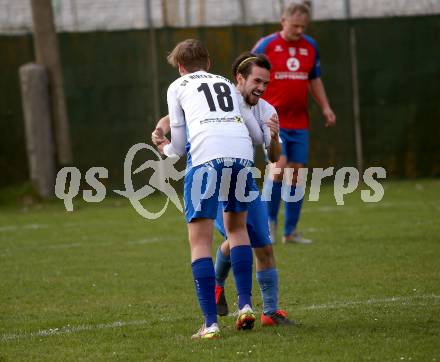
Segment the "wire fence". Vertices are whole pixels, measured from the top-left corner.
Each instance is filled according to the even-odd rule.
[[[117,179],[121,179],[121,158],[133,143],[144,141],[159,116],[166,113],[166,88],[176,77],[165,61],[165,56],[177,42],[189,37],[199,38],[209,49],[216,73],[229,75],[231,61],[242,51],[251,48],[259,38],[279,29],[278,17],[285,1],[221,1],[221,7],[213,0],[96,0],[91,3],[85,0],[52,0],[58,28],[63,31],[58,35],[75,162],[81,169],[97,165],[106,166]],[[318,42],[322,56],[323,76],[332,105],[338,115],[338,127],[326,131],[320,121],[321,115],[316,106],[312,106],[311,166],[328,166],[359,165],[359,158],[363,159],[365,166],[384,165],[393,177],[440,176],[439,124],[438,82],[432,81],[440,77],[438,37],[440,15],[419,17],[322,21],[312,22],[308,31]],[[21,101],[18,78],[18,66],[35,59],[30,22],[30,0],[0,0],[0,55],[0,65],[2,84],[0,88],[0,168],[2,172],[0,186],[27,180],[27,170]],[[331,8],[333,12],[342,11],[341,18],[356,17],[362,7],[357,0],[334,0]],[[439,12],[440,0],[419,0],[412,10]],[[313,0],[312,9],[315,19],[330,2],[321,0]],[[357,127],[353,116],[355,107],[361,112]],[[4,35],[5,28],[14,33],[21,28],[23,35]],[[195,26],[197,24],[220,25],[222,20],[229,22],[220,27]],[[349,36],[356,31],[357,45],[353,46]],[[217,9],[227,7],[229,17]],[[353,59],[357,61],[357,71],[353,71]],[[363,154],[358,155],[358,148],[362,143]],[[363,1],[375,6],[377,0]],[[389,0],[405,4],[405,0]],[[357,101],[355,87],[359,92]],[[154,26],[147,31],[148,24]]]
[[[282,8],[289,0],[224,0],[220,2],[216,0],[63,0],[52,0],[56,23],[58,31],[77,32],[102,30],[106,31],[128,29],[141,29],[149,26],[146,14],[147,8],[151,8],[152,26],[157,27],[190,27],[209,26],[246,25],[278,22]],[[408,15],[425,15],[440,14],[440,0],[368,0],[350,0],[351,15],[355,18],[386,17]],[[32,25],[30,6],[30,0],[0,0],[0,34],[17,33],[31,33]],[[314,20],[339,19],[345,19],[347,15],[347,0],[312,0],[311,5]]]

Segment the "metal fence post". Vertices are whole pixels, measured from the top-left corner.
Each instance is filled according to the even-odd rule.
[[[356,51],[357,47],[356,38],[356,31],[351,18],[351,7],[350,0],[345,0],[346,17],[349,24],[349,42],[350,52],[351,74],[351,81],[353,98],[352,103],[354,126],[354,131],[357,168],[362,175],[364,169],[363,160],[362,132],[361,123],[359,99],[358,71]]]
[[[151,0],[145,0],[145,6],[146,24],[149,30],[149,38],[151,57],[150,56],[151,68],[151,75],[153,95],[153,110],[154,122],[157,122],[159,119],[160,110],[159,99],[159,74],[157,60],[156,32],[154,26],[152,18],[152,13]]]

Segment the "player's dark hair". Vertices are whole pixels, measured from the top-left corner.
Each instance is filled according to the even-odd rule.
[[[232,72],[234,80],[239,73],[246,79],[252,71],[252,66],[257,66],[266,69],[270,71],[271,65],[269,61],[264,54],[256,54],[249,52],[244,52],[237,57],[234,61],[232,65]]]
[[[201,70],[208,70],[210,62],[208,50],[204,47],[200,41],[196,39],[187,39],[177,44],[176,46],[168,56],[167,59],[168,63],[177,68],[179,64],[183,66],[188,72],[193,72]]]

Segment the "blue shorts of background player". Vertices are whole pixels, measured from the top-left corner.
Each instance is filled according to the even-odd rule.
[[[286,157],[288,162],[292,162],[299,163],[306,165],[308,162],[309,136],[308,130],[304,129],[299,130],[295,129],[280,129],[280,137],[282,141],[281,145],[282,147],[282,155]]]
[[[251,244],[256,256],[256,276],[261,292],[263,303],[263,312],[260,319],[263,326],[284,325],[291,325],[294,323],[287,318],[287,314],[284,310],[278,309],[278,273],[276,268],[270,236],[266,203],[261,201],[260,195],[249,204],[247,220],[247,228]],[[229,250],[227,240],[218,248],[215,263],[216,285],[216,295],[217,313],[222,316],[228,315],[228,308],[224,292],[224,284],[231,266],[231,261],[229,255]],[[219,207],[215,224],[216,229],[226,238],[226,234],[223,222],[223,216],[221,208]],[[253,188],[257,189],[255,182]]]
[[[309,133],[307,129],[280,129],[280,134],[282,150],[282,154],[286,159],[286,163],[300,164],[303,168],[308,162],[309,138]],[[285,202],[285,214],[284,237],[285,240],[293,237],[296,240],[301,239],[302,243],[311,242],[308,240],[302,239],[296,231],[302,205],[304,199],[294,202]],[[273,231],[271,236],[275,238],[276,234],[278,213],[282,196],[282,181],[274,181],[265,183],[265,188],[271,188],[271,198],[268,204],[268,209],[270,226]],[[295,194],[297,185],[285,190],[291,195]],[[282,198],[287,200],[288,195]]]

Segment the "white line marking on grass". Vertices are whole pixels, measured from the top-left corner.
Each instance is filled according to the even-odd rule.
[[[180,237],[172,236],[168,236],[164,237],[157,237],[147,238],[139,240],[128,241],[127,243],[132,245],[136,245],[149,244],[163,242],[178,240],[180,239]]]
[[[154,238],[149,238],[133,241],[128,241],[129,244],[147,244],[160,242],[162,240],[158,237],[152,237]]]
[[[27,224],[29,225],[24,225],[23,228],[28,229],[39,229],[47,227],[45,226],[47,225],[37,224]]]
[[[117,321],[109,323],[104,324],[90,325],[86,325],[72,326],[68,325],[60,328],[52,328],[45,330],[40,330],[36,332],[26,333],[10,334],[6,334],[1,337],[1,341],[3,342],[20,339],[34,337],[45,337],[55,335],[62,335],[76,333],[86,331],[120,328],[125,326],[142,325],[149,323],[148,321],[144,320],[125,321]]]
[[[353,211],[353,208],[349,206],[345,205],[343,206],[324,206],[313,208],[307,208],[301,211],[301,212],[312,213],[321,212],[325,213],[339,211]]]
[[[305,228],[300,231],[306,232],[310,232],[310,233],[322,231],[320,230],[322,229],[311,227],[307,228]]]
[[[68,325],[60,328],[52,328],[35,332],[10,334],[3,334],[0,339],[3,342],[35,337],[46,337],[56,335],[66,335],[86,331],[120,328],[122,327],[129,326],[144,325],[150,323],[145,320],[135,320],[133,321],[117,321],[108,323],[93,325],[86,325],[72,326]],[[379,299],[372,299],[361,301],[353,301],[337,302],[319,305],[314,305],[298,308],[304,310],[332,309],[339,308],[347,308],[359,305],[375,305],[404,302],[401,304],[406,304],[414,300],[421,299],[433,299],[435,300],[440,299],[440,295],[424,295],[420,296],[411,296],[395,297]],[[430,304],[416,304],[425,306]]]
[[[311,227],[302,229],[302,233],[325,232],[334,231],[335,229],[340,230],[348,231],[352,231],[356,233],[361,233],[368,232],[372,229],[370,225],[338,225],[331,227],[323,227],[317,228]],[[414,221],[410,226],[407,221],[398,222],[394,222],[392,225],[402,227],[400,228],[407,227],[412,227],[415,225],[421,226],[422,225],[428,225],[435,224],[435,220],[422,220],[418,221]]]
[[[16,231],[19,229],[29,229],[33,230],[45,228],[47,227],[47,225],[41,224],[27,224],[25,225],[9,225],[0,227],[0,232],[3,232]]]
[[[377,305],[393,303],[400,303],[404,304],[411,301],[419,299],[433,299],[435,300],[440,299],[440,295],[424,295],[422,296],[414,296],[398,297],[394,297],[379,299],[372,298],[372,299],[361,301],[354,301],[336,302],[327,304],[317,305],[313,305],[305,307],[299,309],[308,310],[325,309],[329,309],[350,308],[359,305]]]
[[[397,208],[405,207],[409,207],[413,208],[419,206],[417,205],[430,206],[435,206],[437,202],[429,201],[410,201],[412,202],[404,201],[400,201],[394,200],[396,201],[383,201],[371,203],[367,203],[363,205],[369,208],[382,207],[386,208],[391,207],[399,207]]]
[[[77,248],[90,247],[105,247],[115,245],[120,243],[116,241],[112,242],[100,242],[102,243],[92,241],[88,242],[88,237],[82,237],[81,239],[87,241],[83,243],[78,242],[74,242],[63,244],[42,245],[32,246],[24,246],[32,249],[43,250],[60,250]],[[139,240],[126,241],[127,244],[132,245],[154,244],[155,243],[166,242],[176,240],[180,240],[175,237],[153,237]],[[4,256],[0,253],[0,257]]]
[[[70,243],[72,244],[68,244],[52,245],[47,247],[47,249],[66,249],[78,247],[82,246],[82,244],[80,243]]]
[[[13,225],[7,225],[9,226],[4,226],[0,227],[0,232],[9,231],[13,231],[17,230],[17,226]]]

